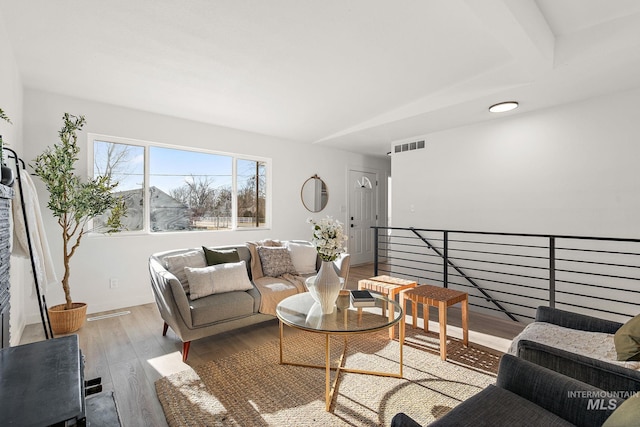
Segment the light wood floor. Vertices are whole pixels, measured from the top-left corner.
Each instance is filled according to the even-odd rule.
[[[181,361],[181,342],[171,330],[163,338],[162,333],[163,322],[154,303],[89,315],[89,319],[106,314],[130,312],[126,314],[87,322],[78,333],[81,348],[85,357],[85,379],[101,377],[104,389],[113,390],[124,426],[167,426],[162,409],[156,397],[154,383],[157,379],[202,363],[219,358],[265,343],[278,337],[278,324],[276,320],[192,342],[187,365]],[[469,316],[470,342],[505,352],[511,340],[524,327],[514,322],[501,320],[471,311]],[[373,265],[351,266],[348,288],[356,289],[358,280],[373,276]],[[43,340],[44,336],[40,323],[26,326],[20,344]],[[448,336],[461,337],[459,310],[452,306],[449,310],[449,321]],[[431,310],[432,330],[437,331],[437,310]],[[420,319],[419,326],[424,325]]]

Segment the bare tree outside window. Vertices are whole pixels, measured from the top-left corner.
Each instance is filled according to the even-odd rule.
[[[237,164],[237,181],[238,227],[259,227],[266,225],[266,164],[263,162],[242,159],[238,159]]]
[[[210,177],[198,177],[191,175],[185,179],[185,184],[170,191],[170,196],[189,208],[190,217],[190,221],[194,229],[214,229],[229,228],[231,225],[230,221],[231,213],[231,192],[230,188],[224,187],[216,187],[214,179]]]
[[[233,158],[229,156],[191,151],[157,147],[150,147],[150,184],[166,194],[164,205],[156,205],[153,197],[151,201],[152,212],[151,231],[196,230],[210,230],[229,229],[233,227],[230,199],[232,180],[232,170]],[[167,205],[171,201],[171,206]]]
[[[127,208],[127,212],[122,221],[126,231],[138,231],[143,229],[144,205],[143,197],[144,185],[144,148],[139,146],[95,140],[93,145],[94,153],[94,176],[108,176],[112,182],[118,182],[118,186],[114,189],[114,193],[121,195]],[[100,226],[108,217],[108,212],[94,220]]]

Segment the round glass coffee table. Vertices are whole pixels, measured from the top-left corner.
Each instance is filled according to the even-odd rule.
[[[342,299],[349,296],[339,296],[337,305],[345,308],[334,308],[333,313],[322,315],[319,304],[314,301],[308,291],[285,298],[276,306],[276,314],[279,320],[280,330],[280,364],[325,369],[325,399],[326,411],[329,411],[340,372],[346,372],[391,377],[402,378],[403,362],[404,326],[404,317],[402,307],[395,301],[375,292],[370,292],[374,296],[375,306],[355,308]],[[394,327],[399,323],[399,373],[391,373],[352,369],[344,367],[348,336],[353,335],[370,333]],[[284,325],[306,331],[325,335],[325,366],[297,363],[284,360],[283,338],[284,334]],[[330,361],[330,335],[344,335],[344,347],[337,366],[332,367]],[[330,385],[330,375],[332,370],[336,371],[334,382]],[[393,315],[389,315],[390,308],[393,308]]]

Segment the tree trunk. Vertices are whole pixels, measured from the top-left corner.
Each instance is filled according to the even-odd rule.
[[[66,228],[63,226],[63,251],[64,271],[64,275],[62,281],[62,285],[65,296],[66,303],[65,306],[65,310],[73,309],[72,299],[71,299],[69,283],[70,269],[70,258],[68,250],[69,239]]]

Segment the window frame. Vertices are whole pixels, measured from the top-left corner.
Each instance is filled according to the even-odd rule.
[[[87,175],[92,178],[94,174],[94,142],[98,141],[142,147],[144,152],[144,161],[143,192],[144,196],[143,217],[143,229],[131,231],[125,230],[119,233],[113,234],[113,236],[122,235],[128,236],[141,235],[158,235],[177,234],[197,232],[226,232],[268,230],[272,228],[272,159],[259,156],[208,149],[134,139],[95,133],[87,133]],[[217,155],[231,157],[232,161],[232,213],[232,225],[230,229],[219,230],[151,231],[150,182],[150,147],[166,148],[197,153]],[[239,159],[264,163],[266,167],[265,180],[266,178],[265,220],[264,227],[238,227],[238,181],[237,176]]]

